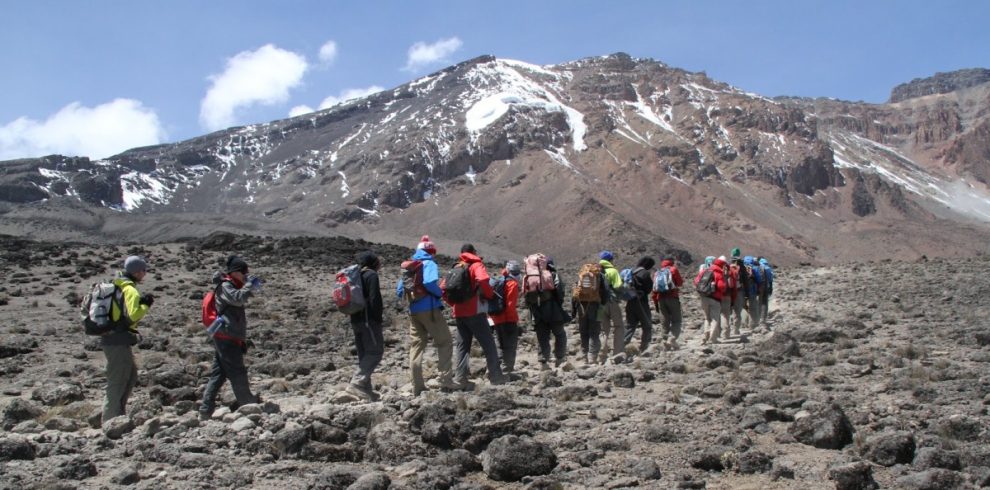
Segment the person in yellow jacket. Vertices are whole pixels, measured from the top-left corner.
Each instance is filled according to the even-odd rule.
[[[612,344],[611,355],[615,362],[619,360],[617,356],[624,353],[625,338],[625,327],[619,293],[623,285],[619,272],[612,263],[615,255],[607,249],[599,253],[599,264],[603,271],[605,278],[606,285],[609,291],[609,301],[598,310],[601,321],[601,332],[605,339],[601,353],[605,356],[601,359],[602,365],[608,357],[606,353],[608,349],[608,337],[612,336]]]
[[[154,297],[150,294],[141,294],[135,286],[143,280],[147,273],[147,262],[140,256],[128,256],[124,262],[124,268],[112,282],[121,290],[123,311],[114,301],[111,308],[111,321],[118,322],[123,314],[127,316],[126,328],[121,328],[101,336],[101,344],[107,361],[106,370],[107,386],[102,418],[103,423],[115,417],[125,415],[127,401],[137,381],[138,372],[131,346],[137,344],[139,339],[137,324],[146,314],[154,302]]]

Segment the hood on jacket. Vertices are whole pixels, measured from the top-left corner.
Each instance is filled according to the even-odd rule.
[[[668,259],[663,259],[661,263],[661,267],[670,267],[674,266],[674,260],[672,259],[666,258]]]
[[[363,268],[376,269],[380,262],[380,260],[374,252],[370,251],[366,251],[360,253],[357,257],[359,265]]]
[[[229,281],[238,289],[243,287],[244,283],[238,281],[234,278],[228,275],[222,271],[217,271],[213,274],[212,281],[214,287],[218,286],[225,280]]]
[[[468,252],[464,252],[460,254],[459,259],[466,264],[470,264],[476,262],[482,262],[482,258],[472,253]]]
[[[614,269],[615,268],[613,264],[609,261],[603,259],[599,261],[599,265],[604,269],[610,268]]]
[[[751,266],[755,264],[755,258],[752,256],[745,256],[743,260],[744,264],[747,265]]]
[[[723,259],[721,258],[717,258],[713,263],[714,267],[721,268],[727,266],[727,262]]]
[[[707,256],[705,259],[705,266],[711,266],[716,259],[716,257],[712,256]]]
[[[769,265],[769,262],[764,258],[760,258],[759,260],[759,264],[764,266]]]
[[[417,249],[411,258],[414,260],[421,260],[419,261],[428,260],[433,260],[433,256],[424,249]]]

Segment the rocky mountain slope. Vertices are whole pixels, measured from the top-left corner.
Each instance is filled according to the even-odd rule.
[[[990,339],[985,328],[990,261],[954,259],[779,269],[771,311],[772,334],[749,332],[714,346],[700,346],[701,311],[695,294],[684,294],[685,330],[680,351],[637,353],[629,364],[587,366],[576,361],[576,325],[567,325],[571,362],[546,373],[536,367],[534,334],[528,326],[522,339],[517,379],[505,386],[485,386],[478,351],[472,363],[479,386],[475,392],[448,394],[433,390],[414,398],[408,383],[408,344],[403,306],[387,294],[386,357],[373,379],[383,396],[379,403],[360,403],[342,391],[356,363],[344,317],[328,308],[327,273],[370,244],[317,238],[265,239],[217,235],[198,241],[138,246],[66,244],[0,237],[0,383],[0,488],[101,488],[123,484],[139,488],[311,488],[315,489],[648,488],[969,488],[990,486],[990,376]],[[99,429],[92,427],[102,404],[104,358],[94,340],[83,335],[76,319],[76,303],[88,283],[109,274],[130,252],[146,254],[153,268],[141,288],[158,296],[152,311],[141,323],[143,338],[137,349],[140,382],[129,404],[129,416]],[[267,403],[217,411],[213,420],[200,421],[195,410],[213,355],[197,317],[201,296],[218,261],[234,250],[243,253],[267,283],[249,307],[250,334],[256,345],[247,356],[252,385]],[[375,246],[391,265],[410,252],[402,247]],[[395,284],[396,267],[384,268],[385,285]],[[427,375],[434,373],[435,352],[427,350]],[[224,405],[233,404],[232,393],[224,387]]]
[[[889,104],[866,104],[824,99],[764,98],[697,74],[622,53],[545,67],[487,56],[470,60],[384,92],[296,118],[224,130],[179,143],[134,149],[102,161],[57,156],[0,163],[0,232],[59,238],[162,241],[224,229],[281,234],[336,234],[404,244],[426,232],[450,249],[467,240],[479,243],[494,257],[516,256],[539,249],[575,262],[606,246],[625,255],[674,252],[683,257],[722,253],[734,245],[774,256],[780,263],[817,262],[862,258],[967,255],[985,247],[990,217],[990,137],[990,86],[979,69],[938,76],[896,87]]]

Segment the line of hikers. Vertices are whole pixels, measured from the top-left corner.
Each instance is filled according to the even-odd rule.
[[[514,370],[520,330],[518,308],[521,299],[527,307],[538,342],[538,360],[542,370],[550,369],[551,356],[556,367],[567,361],[567,337],[564,327],[576,315],[584,363],[605,363],[609,358],[601,340],[611,338],[612,363],[623,362],[625,346],[633,340],[637,329],[641,329],[639,352],[652,348],[652,324],[650,301],[661,316],[663,349],[677,349],[683,323],[679,291],[684,282],[673,257],[665,257],[656,271],[654,259],[644,256],[634,268],[619,270],[613,265],[614,253],[601,251],[598,262],[582,266],[568,298],[552,258],[539,254],[528,255],[522,263],[510,259],[496,277],[491,277],[473,245],[463,244],[456,265],[442,277],[434,258],[437,248],[427,235],[422,237],[412,257],[401,264],[402,274],[394,293],[408,302],[411,340],[409,359],[413,394],[417,396],[428,388],[421,369],[426,345],[432,338],[438,357],[436,387],[442,390],[473,390],[469,367],[471,344],[476,338],[485,356],[487,376],[491,384],[505,384]],[[744,310],[753,329],[766,325],[767,307],[772,290],[773,272],[765,258],[741,257],[738,248],[733,250],[731,263],[724,258],[707,257],[694,279],[695,290],[701,294],[706,318],[704,343],[718,343],[723,317],[726,325],[724,336],[728,338],[733,325],[738,336]],[[358,263],[338,273],[333,298],[340,311],[350,314],[359,359],[358,368],[347,390],[368,401],[378,398],[371,385],[371,375],[383,356],[382,303],[377,272],[382,264],[372,252],[361,253]],[[452,335],[442,311],[449,304],[456,327],[456,339]],[[569,299],[570,313],[564,309]]]
[[[677,349],[683,323],[679,293],[684,281],[672,257],[664,258],[656,271],[652,257],[642,257],[634,268],[617,270],[611,251],[601,251],[598,262],[582,265],[568,298],[553,259],[541,254],[530,255],[521,263],[510,259],[496,277],[491,277],[473,245],[464,243],[456,265],[442,277],[434,258],[438,250],[427,235],[422,237],[412,257],[401,264],[402,274],[394,292],[409,304],[409,363],[414,396],[428,389],[422,370],[423,354],[431,338],[438,354],[436,387],[444,391],[473,390],[469,369],[471,344],[476,338],[485,356],[490,384],[505,384],[514,370],[520,330],[518,308],[520,298],[527,307],[538,341],[538,359],[542,370],[550,370],[551,357],[556,367],[567,361],[567,337],[564,327],[576,315],[584,363],[606,363],[609,336],[613,363],[623,362],[625,347],[641,328],[639,352],[652,348],[650,301],[661,316],[663,349]],[[154,303],[154,295],[136,290],[147,274],[147,263],[143,257],[129,256],[114,281],[96,284],[80,305],[86,333],[100,336],[106,359],[107,386],[102,421],[126,414],[126,403],[138,378],[132,347],[140,341],[137,325]],[[248,348],[246,307],[250,298],[260,291],[264,281],[250,274],[247,262],[237,255],[228,257],[224,269],[213,274],[214,288],[203,296],[202,319],[214,348],[214,360],[199,411],[201,419],[211,418],[220,388],[229,380],[238,405],[260,403],[260,397],[252,393],[244,361]],[[748,314],[751,328],[767,327],[767,307],[772,292],[773,272],[765,258],[741,257],[737,247],[728,262],[725,257],[707,257],[694,279],[695,290],[700,292],[705,316],[704,343],[718,343],[724,319],[726,339],[733,328],[738,336],[744,310]],[[359,362],[346,391],[364,400],[378,399],[370,378],[384,355],[383,303],[378,272],[383,264],[377,255],[368,250],[358,255],[358,263],[338,272],[331,296],[339,311],[349,315]],[[442,312],[449,304],[456,327],[456,343]]]

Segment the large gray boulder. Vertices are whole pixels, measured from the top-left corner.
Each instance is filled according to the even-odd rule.
[[[839,405],[834,405],[818,408],[795,417],[795,422],[789,427],[789,433],[802,443],[823,449],[841,449],[852,442],[854,429],[846,415]]]
[[[877,464],[884,466],[892,466],[896,464],[907,464],[913,462],[916,446],[914,436],[908,432],[892,432],[875,435],[867,439],[862,449],[862,456]]]
[[[520,437],[512,435],[507,435],[493,440],[481,457],[483,469],[489,478],[498,481],[518,481],[527,476],[545,475],[550,473],[557,465],[557,456],[549,446],[526,437]]]

